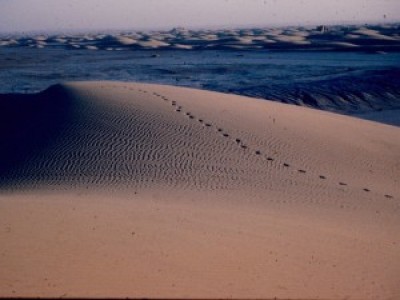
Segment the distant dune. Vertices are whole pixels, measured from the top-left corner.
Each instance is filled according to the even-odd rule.
[[[166,86],[113,82],[75,82],[54,86],[37,95],[0,95],[0,166],[0,297],[145,297],[325,299],[396,299],[400,294],[400,218],[400,128],[315,110],[233,95]],[[114,43],[136,45],[135,39],[108,39]],[[158,44],[149,39],[149,47]]]
[[[20,37],[0,37],[0,46],[44,48],[44,47],[57,48],[98,50],[96,49],[109,50],[161,49],[204,50],[211,49],[272,50],[292,50],[345,51],[400,51],[399,24],[388,24],[386,25],[368,25],[364,26],[356,25],[304,27],[289,27],[280,29],[270,28],[211,30],[188,30],[181,28],[168,31],[138,32],[126,32],[111,34],[97,33],[77,35],[67,35]]]

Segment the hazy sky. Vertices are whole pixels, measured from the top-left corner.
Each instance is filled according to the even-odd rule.
[[[149,29],[170,28],[179,26],[190,27],[232,27],[258,25],[278,25],[289,24],[298,25],[351,22],[381,22],[400,21],[400,0],[0,0],[0,32],[42,31],[55,31],[87,29]]]

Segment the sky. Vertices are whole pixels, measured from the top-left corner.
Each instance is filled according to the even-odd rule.
[[[143,30],[170,29],[174,27],[201,28],[216,28],[257,26],[302,25],[357,23],[392,22],[400,21],[400,0],[0,0],[0,32],[16,32],[49,31],[110,30],[124,29]]]

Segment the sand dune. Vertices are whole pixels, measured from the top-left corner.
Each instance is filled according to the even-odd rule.
[[[385,25],[377,25],[361,26],[357,25],[345,26],[322,26],[303,28],[305,27],[269,28],[238,29],[224,30],[188,30],[181,28],[168,31],[138,32],[103,34],[96,33],[80,35],[72,35],[67,37],[63,35],[47,36],[34,36],[31,42],[26,42],[27,37],[14,37],[17,43],[10,43],[10,37],[0,38],[0,46],[11,47],[36,47],[38,42],[52,41],[51,47],[62,48],[69,44],[75,44],[79,46],[73,48],[94,50],[85,46],[94,46],[101,50],[113,50],[120,46],[119,50],[133,50],[137,49],[160,50],[176,49],[189,50],[218,49],[232,48],[246,50],[311,50],[348,51],[366,51],[370,52],[385,51],[399,51],[400,41],[398,34],[400,24],[387,24]],[[359,47],[343,47],[343,43],[349,42]]]
[[[163,47],[169,46],[169,44],[164,42],[153,39],[148,39],[150,40],[141,41],[137,43],[140,47],[151,49],[157,49]]]
[[[206,297],[318,299],[396,299],[400,294],[398,283],[400,272],[399,215],[400,179],[400,128],[299,107],[225,94],[165,86],[110,82],[84,82],[57,85],[38,95],[3,95],[0,99],[1,129],[0,170],[0,296],[171,297]]]
[[[108,44],[114,46],[127,46],[136,44],[137,42],[134,38],[126,36],[108,36],[104,38],[103,37],[103,41]]]

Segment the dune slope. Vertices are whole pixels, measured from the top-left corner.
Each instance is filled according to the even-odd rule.
[[[38,95],[0,95],[2,146],[0,150],[0,296],[171,297],[231,297],[307,299],[395,299],[400,295],[398,284],[400,276],[400,212],[400,128],[314,110],[237,96],[166,86],[110,82],[84,82],[57,85]]]

